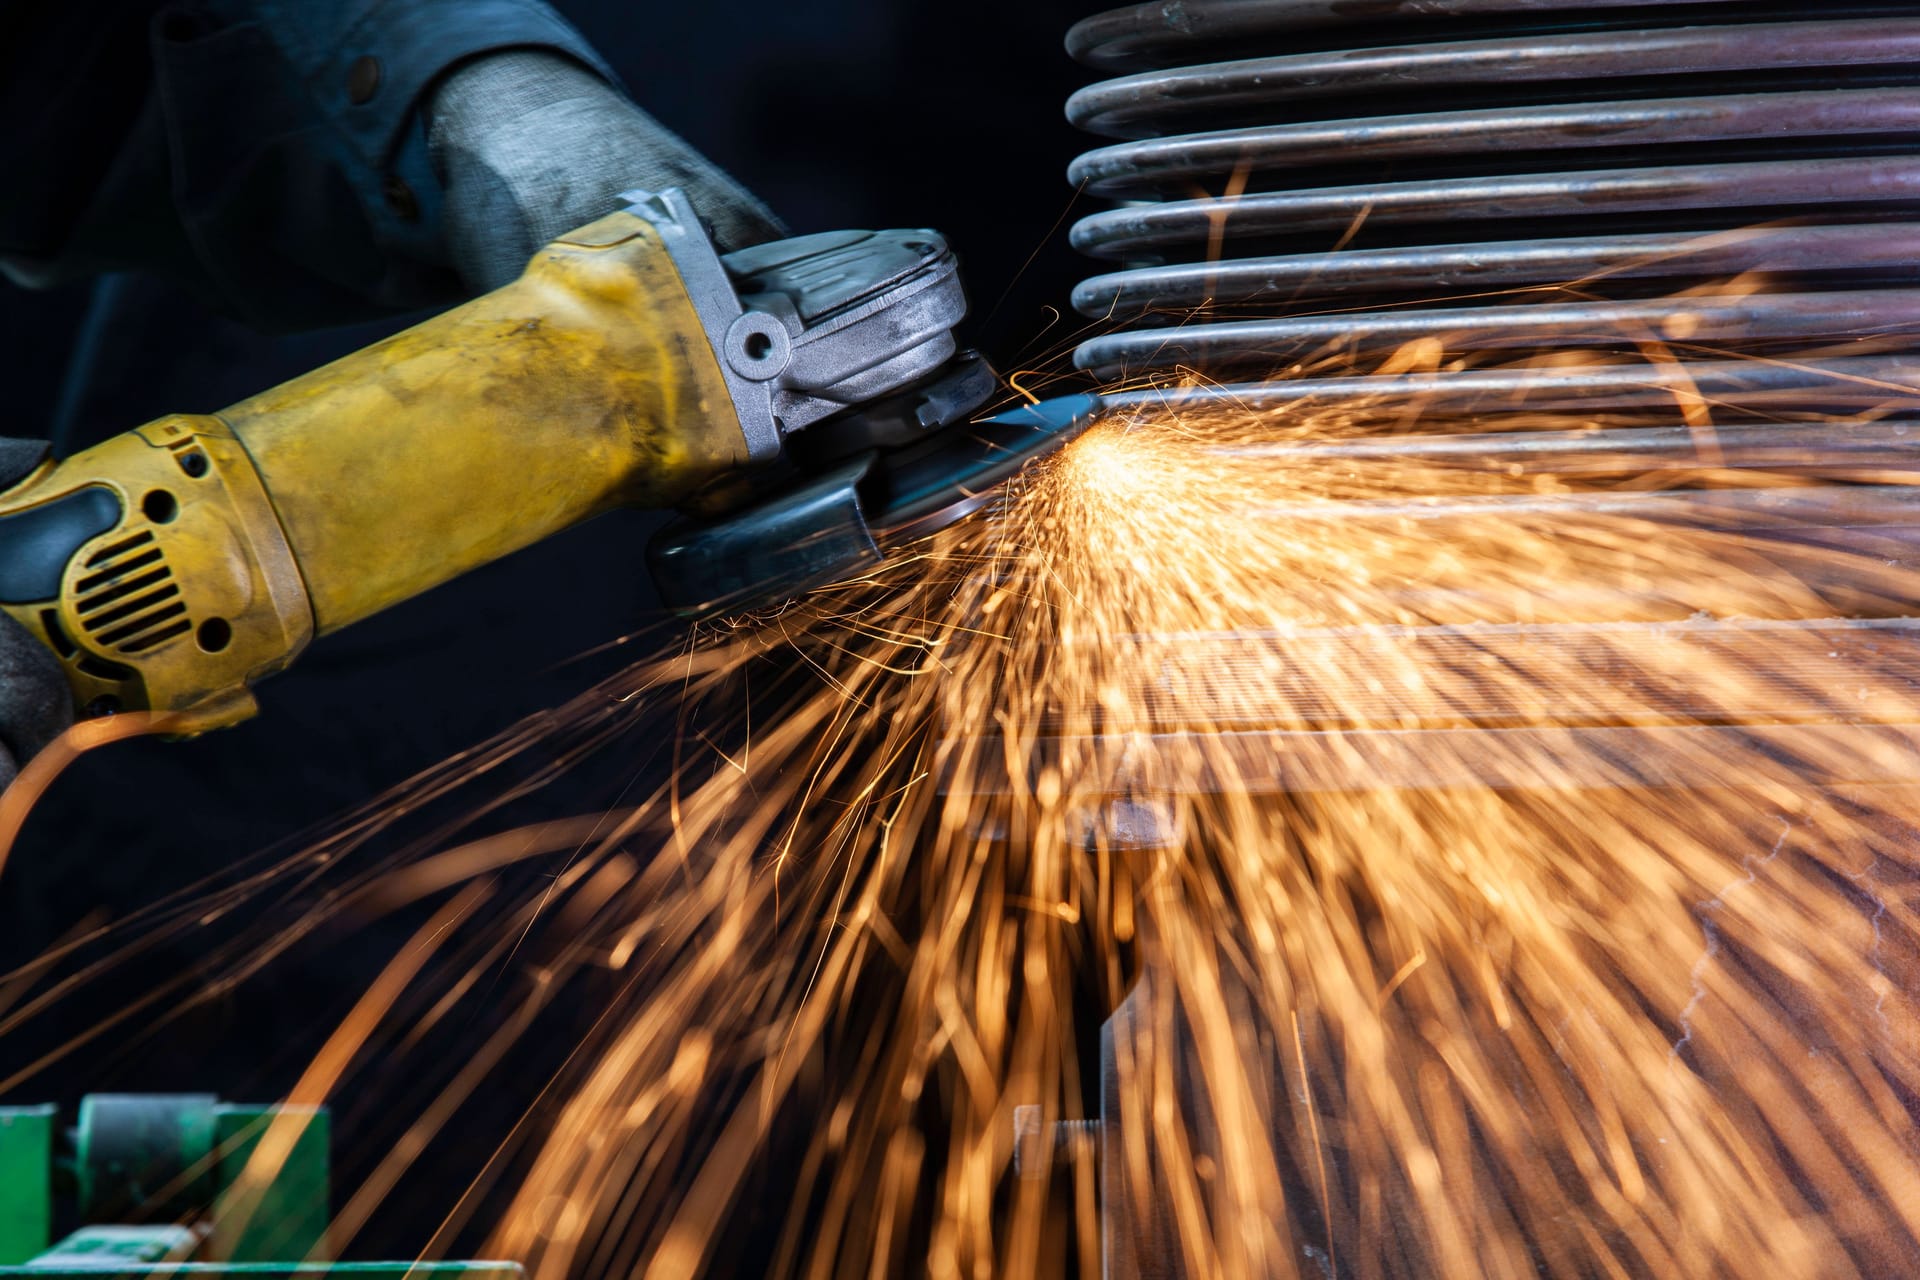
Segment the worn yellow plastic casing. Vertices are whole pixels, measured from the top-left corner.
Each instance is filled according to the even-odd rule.
[[[200,732],[253,714],[252,683],[287,666],[315,633],[328,633],[618,505],[674,506],[748,460],[747,445],[710,343],[666,248],[649,222],[620,212],[547,245],[517,282],[210,417],[167,417],[36,473],[0,497],[0,518],[42,506],[94,485],[119,496],[122,520],[80,546],[67,563],[58,599],[2,606],[62,656],[79,706],[167,712],[177,732]]]
[[[82,545],[66,563],[57,598],[2,606],[62,658],[79,710],[147,709],[181,713],[181,733],[233,722],[252,713],[251,682],[283,669],[310,639],[314,626],[305,588],[252,461],[227,424],[213,417],[164,417],[35,474],[0,498],[0,516],[36,509],[86,489],[106,489],[118,498],[120,521]]]

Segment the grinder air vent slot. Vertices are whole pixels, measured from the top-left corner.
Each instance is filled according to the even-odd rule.
[[[155,540],[151,531],[142,531],[132,536],[98,551],[88,558],[86,563],[89,568],[101,566],[133,549],[150,544]]]
[[[75,583],[74,611],[93,643],[126,654],[138,654],[192,630],[192,622],[164,554],[151,531],[143,531],[97,551],[85,561],[90,573]]]
[[[84,615],[90,615],[123,598],[156,584],[171,581],[171,572],[162,563],[158,568],[118,582],[83,596],[77,609]],[[88,617],[89,627],[104,625],[114,619],[103,617]],[[129,565],[130,569],[152,564],[160,558],[156,552],[139,565]],[[125,616],[118,611],[113,611],[119,616]]]
[[[76,583],[75,589],[77,594],[87,597],[101,587],[111,588],[123,582],[126,574],[155,565],[161,565],[164,573],[164,557],[157,547],[139,553],[100,572],[92,574]]]
[[[142,643],[154,639],[150,633],[160,624],[185,614],[185,604],[176,601],[154,609],[123,625],[117,626],[97,637],[104,646],[117,647],[124,652],[136,652],[148,645]]]
[[[137,617],[179,596],[178,586],[167,580],[163,585],[116,606],[86,617],[84,622],[90,633],[98,634],[108,628]]]
[[[153,648],[164,642],[188,633],[193,629],[191,621],[182,617],[156,630],[147,630],[133,639],[118,645],[118,651],[127,654],[137,654]],[[170,615],[185,613],[185,605],[177,605],[157,616],[163,618]],[[141,625],[147,626],[151,619]]]

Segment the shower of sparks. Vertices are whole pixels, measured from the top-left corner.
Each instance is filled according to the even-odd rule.
[[[395,1054],[469,1003],[499,1028],[342,1206],[336,1242],[349,1240],[545,1006],[600,973],[601,1016],[523,1126],[450,1209],[432,1253],[491,1223],[490,1250],[545,1278],[714,1274],[1100,1276],[1103,1239],[1202,1276],[1889,1275],[1920,1257],[1920,1163],[1912,1132],[1920,929],[1901,829],[1920,816],[1920,625],[1901,621],[1920,588],[1898,536],[1910,477],[1879,472],[1819,485],[1791,457],[1748,455],[1734,430],[1671,465],[1595,451],[1588,425],[1536,415],[1533,454],[1435,450],[1401,418],[1309,404],[1262,410],[1169,396],[1110,418],[1011,486],[1000,504],[864,581],[722,628],[441,769],[261,879],[322,878],[403,809],[461,787],[534,742],[556,743],[554,769],[613,740],[642,706],[679,705],[674,781],[623,809],[335,875],[330,897],[223,959],[238,980],[329,913],[438,901],[521,860],[564,853],[536,899],[500,908],[436,951],[379,1042]],[[1101,1047],[1087,1029],[1114,1008],[1102,1160],[1014,1176],[1015,1107],[1038,1105],[1044,1124],[1101,1116]],[[21,991],[1,985],[0,1032],[52,1006]],[[188,894],[174,913],[220,909]]]

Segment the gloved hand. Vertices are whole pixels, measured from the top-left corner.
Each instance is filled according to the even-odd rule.
[[[538,247],[619,207],[618,195],[628,190],[680,187],[711,228],[722,253],[781,237],[787,232],[760,201],[591,71],[559,54],[533,50],[515,50],[480,58],[455,70],[438,86],[428,105],[430,152],[445,189],[443,236],[462,279],[477,293],[494,289],[516,278]]]
[[[72,721],[71,696],[59,663],[50,652],[9,616],[0,612],[0,789],[11,783],[19,767],[67,727]],[[0,439],[0,490],[4,490],[33,470],[47,454],[47,446],[41,442]]]

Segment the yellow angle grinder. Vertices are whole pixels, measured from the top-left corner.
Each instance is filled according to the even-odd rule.
[[[1086,422],[1094,402],[1081,397],[976,420],[999,386],[992,371],[953,337],[966,306],[952,251],[933,231],[847,232],[798,237],[721,256],[683,195],[629,192],[625,208],[546,245],[516,282],[217,414],[167,416],[63,461],[45,463],[0,497],[0,605],[60,657],[82,714],[152,710],[182,734],[233,724],[257,711],[252,684],[287,667],[316,634],[327,634],[593,516],[623,505],[682,510],[647,550],[662,598],[688,614],[759,603],[870,568],[891,550],[975,509],[1030,458],[1061,444]]]

